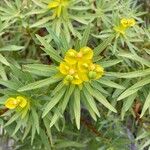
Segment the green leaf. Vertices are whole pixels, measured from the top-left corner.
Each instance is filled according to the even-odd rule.
[[[140,118],[143,117],[143,116],[146,111],[150,106],[150,91],[146,99],[141,113]]]
[[[21,85],[18,84],[18,83],[8,80],[4,81],[6,80],[0,80],[0,85],[2,85],[9,88],[14,90],[18,89]]]
[[[94,97],[102,104],[107,108],[112,111],[116,113],[117,111],[116,110],[106,99],[98,90],[92,88],[89,84],[85,84],[85,87],[92,96]]]
[[[7,61],[5,57],[1,54],[0,55],[0,62],[5,65],[8,66],[10,66],[9,62]]]
[[[90,24],[89,24],[83,34],[83,36],[80,43],[80,48],[87,46],[88,38],[89,40],[90,30]]]
[[[5,67],[1,64],[0,65],[0,75],[3,80],[8,80],[6,73]]]
[[[34,9],[30,11],[25,14],[25,16],[29,16],[33,15],[37,14],[35,15],[39,14],[37,15],[41,14],[46,13],[47,10],[43,9]]]
[[[50,77],[50,78],[45,79],[31,83],[22,87],[18,89],[19,92],[32,90],[44,87],[52,84],[57,82],[61,80],[60,78],[54,78]]]
[[[42,8],[46,8],[47,5],[46,5],[40,1],[38,0],[32,0],[36,5]]]
[[[128,58],[135,61],[140,62],[140,63],[149,67],[150,67],[150,61],[147,60],[143,58],[138,56],[137,54],[127,53],[119,53],[119,57],[120,56],[124,58]]]
[[[114,36],[115,35],[111,36],[103,41],[102,43],[95,48],[94,49],[94,56],[97,56],[98,55],[108,47],[111,43],[114,38]]]
[[[43,142],[44,148],[46,150],[51,150],[51,146],[49,140],[47,136],[47,132],[46,134],[45,130],[41,129],[40,131],[40,135],[39,133],[41,140],[42,144]]]
[[[51,129],[49,128],[50,120],[49,116],[45,117],[44,116],[43,120],[47,133],[49,139],[51,144],[52,147],[53,145],[53,139],[52,138]]]
[[[80,128],[80,114],[81,116],[80,108],[81,110],[80,105],[80,90],[77,88],[75,88],[74,95],[74,99],[72,100],[74,100],[73,104],[73,108],[74,112],[76,125],[79,130]]]
[[[143,144],[142,145],[139,149],[140,150],[142,150],[147,149],[145,148],[150,146],[150,140],[149,139]]]
[[[74,147],[77,148],[84,148],[85,146],[85,144],[72,141],[68,141],[62,140],[63,141],[58,141],[60,142],[55,145],[56,149],[61,149]]]
[[[36,132],[36,128],[33,123],[31,133],[31,145],[33,145],[33,142],[35,138]]]
[[[68,50],[72,47],[71,44],[70,45],[65,37],[64,39],[65,35],[65,34],[62,30],[62,33],[60,37],[61,43],[62,41],[63,48],[61,49],[63,56],[64,56],[67,51]]]
[[[39,64],[26,64],[28,65],[23,65],[23,70],[39,76],[44,76],[48,77],[56,73],[57,71],[57,67],[53,65],[49,65]]]
[[[96,89],[102,93],[108,95],[110,95],[109,92],[102,88],[101,84],[99,82],[95,81],[91,82],[92,87]]]
[[[97,115],[99,118],[100,116],[100,115],[95,102],[94,99],[86,89],[85,87],[83,90],[83,91],[85,98],[85,99],[87,102],[87,104],[88,102],[90,106]]]
[[[137,95],[137,93],[132,94],[130,97],[128,97],[126,101],[124,101],[121,113],[121,117],[123,121],[123,119],[126,111],[127,112],[131,107],[132,109],[132,105]]]
[[[89,104],[90,103],[86,103],[88,102],[84,99],[86,99],[83,93],[81,93],[81,99],[83,103],[83,104],[89,112],[91,116],[94,120],[95,121],[97,121],[97,117],[95,113]]]
[[[32,82],[34,81],[32,77],[29,73],[25,73],[21,70],[20,66],[15,65],[17,66],[15,66],[11,64],[10,67],[12,72],[15,77],[19,79],[18,83],[20,81],[24,82],[25,81],[27,82],[25,83]],[[20,88],[22,85],[22,83],[19,84],[21,84]]]
[[[114,60],[102,61],[98,61],[97,64],[99,64],[103,67],[105,68],[113,66],[123,61],[124,60],[115,59]]]
[[[150,75],[150,68],[147,68],[149,69],[135,71],[127,73],[122,73],[116,72],[118,73],[114,72],[105,72],[105,75],[108,76],[120,78],[133,78],[145,76]]]
[[[48,27],[46,28],[49,33],[49,34],[57,45],[58,48],[61,48],[62,46],[61,40],[60,39],[56,34],[51,28]]]
[[[22,139],[23,140],[26,138],[29,133],[31,129],[32,124],[31,126],[32,123],[31,120],[28,120],[27,125],[24,131]]]
[[[46,106],[42,115],[42,117],[45,117],[52,108],[62,99],[64,94],[66,90],[66,87],[63,87],[59,92],[59,93],[55,95],[55,96],[50,99],[50,101]]]
[[[62,61],[62,59],[59,55],[57,51],[55,49],[54,50],[52,46],[51,48],[51,45],[46,41],[44,37],[39,37],[41,36],[37,35],[36,36],[41,43],[44,47],[44,49],[43,49],[49,56],[55,60],[55,61],[60,62]]]
[[[39,118],[37,113],[35,109],[35,108],[32,107],[31,110],[33,121],[33,123],[36,128],[38,135],[40,131],[39,122]]]
[[[118,98],[119,95],[122,95],[120,94],[124,92],[124,89],[115,89],[115,90],[112,95],[113,100],[114,99]],[[123,79],[122,86],[127,87],[131,86],[130,85],[130,80],[129,79],[125,79],[124,81]]]
[[[48,17],[44,17],[44,18],[31,25],[30,24],[30,28],[33,28],[38,27],[44,25],[49,21],[52,20],[53,17],[49,16]]]
[[[128,89],[121,94],[118,98],[117,101],[119,101],[137,92],[140,88],[132,89],[128,88],[130,89]]]
[[[118,101],[123,99],[131,95],[141,89],[142,87],[143,86],[150,83],[150,78],[148,77],[149,78],[145,78],[141,80],[126,90],[119,96],[117,100],[118,100]]]
[[[115,88],[120,89],[124,89],[126,88],[114,82],[107,79],[101,78],[98,80],[96,81],[104,85]]]
[[[2,47],[1,46],[0,51],[16,51],[26,48],[24,46],[10,45]]]
[[[63,81],[61,81],[61,83],[60,81],[52,92],[51,95],[54,96],[55,95],[65,86]]]
[[[61,116],[60,112],[58,111],[60,110],[56,110],[51,120],[50,127],[51,128],[55,123],[56,125],[56,123]]]
[[[19,120],[17,123],[17,124],[14,131],[11,136],[14,136],[21,127],[23,123],[22,120]]]
[[[4,121],[0,118],[0,125],[4,126],[2,125],[4,125]]]
[[[66,92],[62,102],[61,109],[62,107],[62,114],[65,110],[67,105],[71,95],[72,95],[73,91],[74,91],[75,87],[74,85],[70,85],[67,91]]]
[[[5,125],[4,124],[5,127],[9,125],[18,119],[20,115],[19,113],[15,113]]]
[[[143,79],[139,81],[129,88],[132,89],[138,88],[150,83],[150,76],[148,77]]]

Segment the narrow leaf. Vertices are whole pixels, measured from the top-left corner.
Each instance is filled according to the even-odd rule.
[[[124,89],[126,88],[114,82],[107,79],[102,78],[96,81],[98,81],[98,82],[104,85],[115,88],[120,89]]]
[[[45,117],[50,110],[60,101],[60,98],[61,100],[66,90],[66,87],[64,87],[58,92],[60,93],[54,96],[54,97],[50,99],[50,101],[46,106],[42,115],[42,117]]]
[[[114,112],[118,112],[116,110],[106,99],[98,90],[92,88],[89,84],[85,84],[85,87],[92,96],[96,98],[99,102],[105,106],[105,107]]]
[[[20,50],[24,48],[24,46],[10,45],[9,46],[5,46],[0,48],[0,51],[16,51]]]
[[[60,78],[50,78],[52,77],[45,79],[31,83],[22,87],[18,89],[19,92],[32,90],[44,87],[57,82],[61,80]]]
[[[72,95],[73,91],[74,91],[75,87],[74,85],[70,85],[69,89],[66,91],[63,101],[61,106],[62,110],[62,114],[65,110],[67,105],[71,95]]]
[[[100,115],[95,102],[94,99],[86,89],[84,88],[83,92],[86,99],[84,99],[88,102],[86,103],[89,103],[90,106],[97,115],[99,118],[100,116]]]
[[[7,61],[5,57],[1,54],[0,55],[0,62],[5,65],[8,66],[10,66],[9,62]]]
[[[90,24],[89,24],[83,34],[83,36],[80,43],[80,48],[87,46],[88,38],[89,40],[90,30]]]
[[[98,55],[108,47],[106,46],[109,46],[114,38],[114,34],[113,36],[111,36],[103,41],[103,42],[94,49],[94,56],[97,56]]]
[[[75,104],[73,106],[75,118],[75,121],[78,129],[80,129],[80,114],[81,116],[80,108],[81,110],[80,105],[80,91],[77,87],[74,92],[74,100],[73,104]]]
[[[150,91],[146,99],[141,113],[140,118],[143,116],[146,111],[150,106]]]

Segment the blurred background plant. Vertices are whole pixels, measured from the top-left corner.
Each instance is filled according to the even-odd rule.
[[[45,150],[56,149],[78,149],[111,150],[146,150],[150,149],[150,49],[150,0],[21,0],[1,0],[0,3],[0,99],[0,149],[5,150],[24,150],[41,149]],[[58,66],[65,56],[66,52],[72,48],[78,51],[85,46],[89,47],[94,51],[93,62],[104,68],[104,74],[102,78],[92,81],[79,87],[81,95],[72,88],[65,87],[67,92],[63,90],[62,77],[54,78],[58,71]],[[16,97],[19,96],[25,96],[30,103],[30,107],[19,111],[15,109],[11,110],[6,107],[6,100],[11,97]],[[125,26],[131,22],[130,26]]]

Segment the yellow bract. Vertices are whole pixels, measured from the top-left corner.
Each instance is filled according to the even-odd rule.
[[[132,17],[132,19],[128,19],[125,18],[121,19],[121,25],[126,28],[129,27],[130,27],[134,26],[136,22],[135,21]]]
[[[79,77],[79,73],[77,69],[75,64],[73,65],[66,62],[61,62],[63,63],[60,63],[59,69],[61,73],[65,76],[64,82],[67,83],[71,82],[73,84],[81,84],[82,82],[82,81]]]
[[[16,98],[11,97],[6,100],[5,105],[8,109],[14,109],[18,107],[22,108],[26,107],[27,103],[28,103],[26,98],[25,98],[21,96],[17,96]]]
[[[126,28],[125,28],[122,26],[118,26],[114,27],[114,30],[118,33],[123,34],[121,35],[125,35]]]
[[[77,62],[82,63],[80,62],[84,63],[82,62],[88,62],[86,61],[92,60],[93,56],[93,51],[88,47],[83,47],[85,48],[81,48],[79,52],[76,51],[72,49],[68,50],[68,51],[65,56],[65,61],[69,63],[70,64],[76,64]]]
[[[68,8],[67,7],[69,3],[69,0],[51,0],[53,1],[49,3],[48,6],[49,9],[53,9],[54,11],[54,12],[53,16],[56,17],[60,17],[61,14],[64,8]]]
[[[104,73],[104,69],[99,65],[95,64],[94,65],[92,61],[93,57],[93,50],[88,47],[82,47],[78,53],[75,49],[70,49],[67,51],[63,62],[60,63],[59,69],[60,73],[64,76],[64,83],[67,84],[69,83],[78,85],[83,83],[84,81],[88,81],[92,79],[99,79]]]
[[[131,19],[123,18],[122,20],[121,18],[120,25],[115,27],[114,26],[114,30],[118,33],[124,35],[126,30],[130,27],[133,27],[136,23],[136,22],[132,17]]]

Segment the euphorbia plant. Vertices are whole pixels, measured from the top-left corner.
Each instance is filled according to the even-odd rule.
[[[92,62],[94,61],[93,57],[97,57],[99,54],[99,49],[102,49],[101,44],[94,49],[87,47],[87,43],[89,35],[89,32],[90,28],[88,27],[85,32],[83,37],[79,44],[74,47],[73,45],[68,48],[63,45],[64,41],[59,41],[60,46],[61,45],[60,49],[63,49],[59,54],[47,41],[44,37],[36,36],[42,44],[42,49],[54,60],[54,65],[50,66],[44,71],[47,72],[52,69],[55,69],[55,73],[51,77],[29,84],[18,89],[18,91],[27,91],[45,87],[54,84],[52,92],[45,106],[43,113],[43,118],[50,112],[53,114],[50,125],[52,127],[58,120],[64,112],[69,105],[71,110],[74,115],[78,129],[80,128],[80,112],[82,107],[81,102],[85,106],[91,115],[94,120],[96,120],[96,116],[100,116],[98,109],[96,105],[96,100],[110,110],[116,113],[116,109],[110,104],[106,98],[106,92],[103,88],[103,84],[115,88],[124,89],[124,87],[113,82],[106,78],[105,77],[105,72],[108,73],[100,64],[100,62]],[[27,68],[27,71],[33,73],[32,70],[34,67],[34,63],[31,70]],[[31,64],[23,66],[26,68],[30,67],[33,65]],[[41,67],[45,67],[41,63]],[[67,43],[67,41],[64,42]],[[107,62],[104,63],[107,64]]]
[[[142,1],[128,0],[47,0],[1,0],[0,3],[0,102],[0,133],[3,137],[0,136],[0,150],[1,148],[1,142],[5,138],[11,138],[12,148],[16,150],[39,149],[45,150],[56,149],[87,149],[120,150],[137,149],[142,150],[147,149],[150,144],[149,135],[149,119],[150,97],[149,89],[150,79],[150,61],[149,56],[150,42],[149,25],[148,0]],[[142,5],[138,3],[146,3],[146,7]]]

